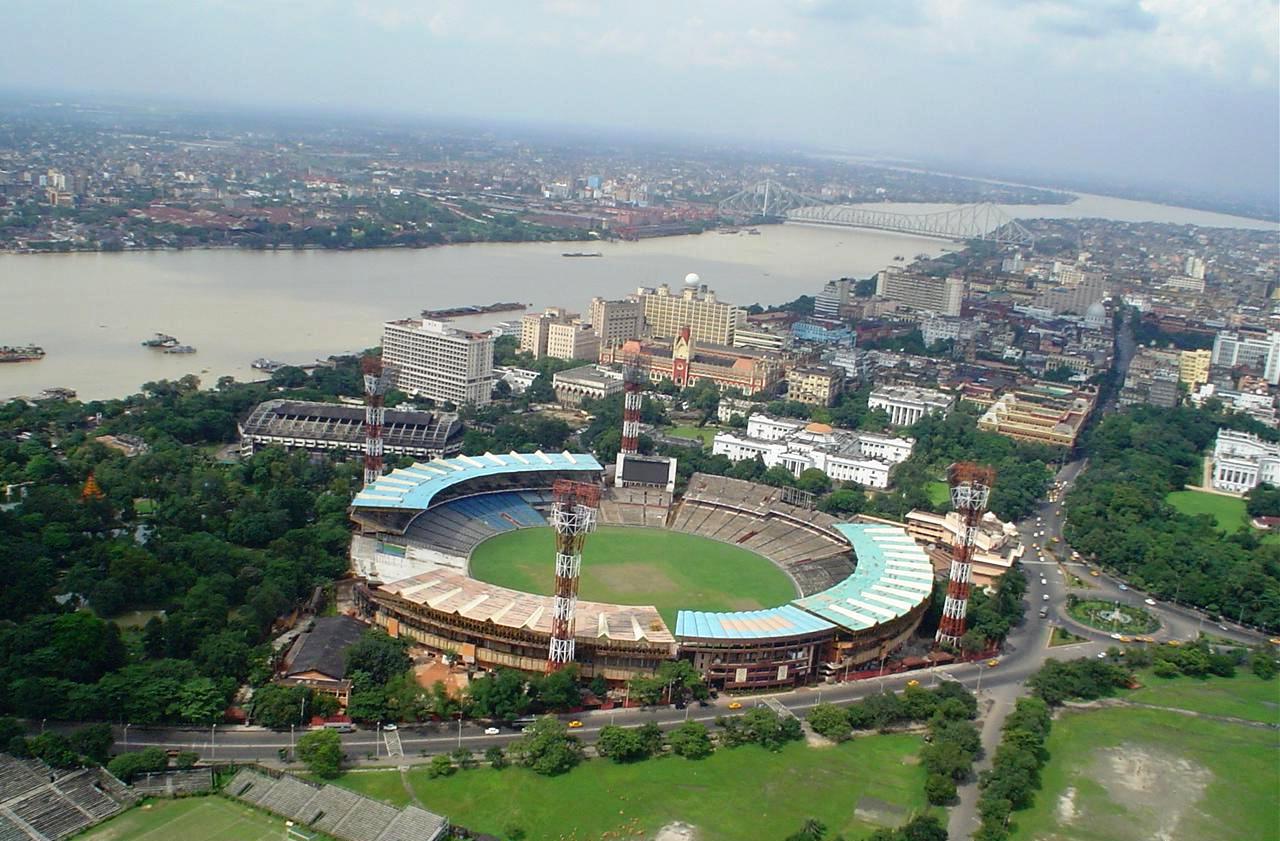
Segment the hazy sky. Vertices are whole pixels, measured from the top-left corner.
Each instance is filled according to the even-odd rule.
[[[0,0],[7,35],[0,50],[0,87],[172,96],[260,105],[288,102],[424,114],[598,125],[797,143],[931,161],[969,162],[995,172],[1063,172],[1259,195],[1276,190],[1280,177],[1280,2],[1257,0],[747,0],[665,2],[348,0]]]

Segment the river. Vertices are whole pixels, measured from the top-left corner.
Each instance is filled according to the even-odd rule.
[[[761,227],[759,235],[711,233],[627,243],[474,244],[416,250],[394,249],[349,252],[205,250],[111,254],[0,255],[0,345],[37,343],[48,353],[42,361],[0,365],[0,398],[34,394],[50,385],[74,388],[83,400],[124,396],[138,390],[144,382],[196,373],[207,387],[226,374],[243,380],[262,376],[249,365],[258,356],[298,364],[379,344],[381,322],[432,308],[515,300],[538,307],[561,305],[584,311],[592,295],[621,296],[641,285],[678,284],[692,271],[727,301],[775,303],[817,292],[825,280],[841,276],[866,277],[892,263],[896,255],[939,254],[949,243],[874,231],[787,225]],[[1242,227],[1268,227],[1267,223],[1188,209],[1089,196],[1070,206],[1007,207],[1010,215],[1100,217]],[[195,355],[168,355],[139,345],[154,332],[168,333],[197,348]],[[947,207],[940,205],[877,205],[883,209],[923,212]],[[472,328],[519,316],[512,312],[464,322]],[[602,251],[601,258],[563,258],[563,250]]]

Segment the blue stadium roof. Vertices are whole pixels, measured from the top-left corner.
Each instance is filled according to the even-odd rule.
[[[568,453],[548,454],[538,451],[526,454],[512,452],[504,455],[461,456],[447,459],[435,459],[428,463],[415,463],[411,467],[398,469],[374,482],[355,496],[353,507],[426,510],[436,494],[452,486],[485,476],[546,471],[569,472],[603,472],[601,464],[592,455]]]
[[[792,604],[841,626],[855,630],[861,630],[906,615],[930,596],[933,585],[933,569],[928,557],[902,527],[877,524],[838,524],[833,527],[850,540],[857,558],[857,567],[852,575],[825,591],[796,600]]]
[[[771,609],[737,612],[709,612],[680,610],[677,615],[676,634],[677,638],[738,639],[774,638],[815,633],[831,630],[834,626],[827,621],[788,604]]]

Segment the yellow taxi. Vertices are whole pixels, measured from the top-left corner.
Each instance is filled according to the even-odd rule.
[[[993,668],[999,665],[999,659],[993,658],[987,661],[986,665],[990,668]]]
[[[579,720],[573,720],[567,723],[570,729],[575,729],[583,727],[583,723]]]
[[[1128,643],[1133,642],[1133,638],[1129,636],[1125,635],[1121,635],[1118,640],[1123,643]]]
[[[1091,570],[1089,574],[1093,577],[1099,577],[1100,575],[1099,571],[1095,570]]]
[[[733,710],[742,709],[742,704],[737,701],[733,701],[728,704],[728,709]]]
[[[1166,641],[1166,645],[1173,647],[1179,647],[1182,643],[1178,640],[1173,639]]]
[[[907,682],[906,687],[911,688],[918,687],[920,684],[919,680],[915,679],[912,679]]]
[[[1280,637],[1274,637],[1269,639],[1269,642],[1274,645],[1280,645]]]

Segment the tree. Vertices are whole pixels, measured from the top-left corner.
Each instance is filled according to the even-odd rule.
[[[451,776],[456,770],[449,755],[445,754],[436,754],[432,759],[426,768],[428,777],[433,778]]]
[[[578,683],[578,670],[576,665],[571,665],[546,675],[538,685],[538,699],[545,709],[562,710],[578,706],[581,701],[581,693]]]
[[[812,493],[816,496],[827,494],[831,489],[831,479],[824,471],[814,468],[810,468],[803,471],[796,481],[796,488]]]
[[[461,747],[452,752],[451,757],[454,762],[456,762],[459,768],[465,770],[475,767],[476,763],[474,754],[469,748]]]
[[[168,760],[164,751],[157,747],[150,747],[141,751],[120,754],[112,759],[107,766],[108,771],[116,777],[125,782],[130,782],[136,777],[144,773],[163,771],[168,766]]]
[[[937,805],[947,805],[955,800],[957,793],[956,783],[949,777],[941,774],[931,773],[926,780],[925,787],[926,796],[930,804]]]
[[[365,632],[356,643],[348,649],[345,656],[348,672],[360,672],[367,676],[368,682],[378,685],[384,685],[393,677],[402,674],[412,667],[412,661],[407,652],[409,646],[405,640],[393,638],[380,630],[374,629]]]
[[[833,741],[841,742],[850,738],[852,729],[847,715],[844,710],[830,703],[821,703],[812,708],[807,717],[808,722],[815,732],[824,737]]]
[[[648,757],[637,728],[626,728],[613,725],[607,725],[601,729],[596,745],[599,754],[619,763],[633,762]]]
[[[532,700],[527,692],[528,680],[524,674],[512,669],[500,669],[492,674],[478,677],[470,682],[467,691],[467,696],[471,714],[478,717],[509,721],[522,715],[527,711]]]
[[[250,703],[252,720],[256,723],[274,729],[286,728],[291,724],[304,724],[304,712],[311,695],[310,690],[305,687],[287,687],[270,684],[256,689]]]
[[[510,753],[519,764],[545,776],[557,775],[569,771],[582,760],[582,749],[577,739],[568,735],[566,724],[550,716],[545,716],[537,720],[531,728],[532,732],[512,743]]]
[[[827,826],[822,822],[815,818],[809,818],[804,823],[799,831],[788,836],[785,841],[824,841],[827,834]]]
[[[114,742],[110,724],[100,723],[87,726],[76,731],[70,736],[70,747],[79,754],[100,765],[106,764],[110,758],[110,750]]]
[[[341,739],[336,730],[325,728],[305,733],[297,742],[298,757],[307,765],[310,771],[323,779],[331,779],[339,775],[343,754]]]
[[[700,759],[710,755],[714,748],[707,728],[699,722],[693,721],[685,721],[668,734],[668,740],[673,754],[689,759]]]
[[[494,770],[499,770],[505,768],[508,764],[505,753],[500,746],[494,745],[486,749],[484,754],[485,760]]]

